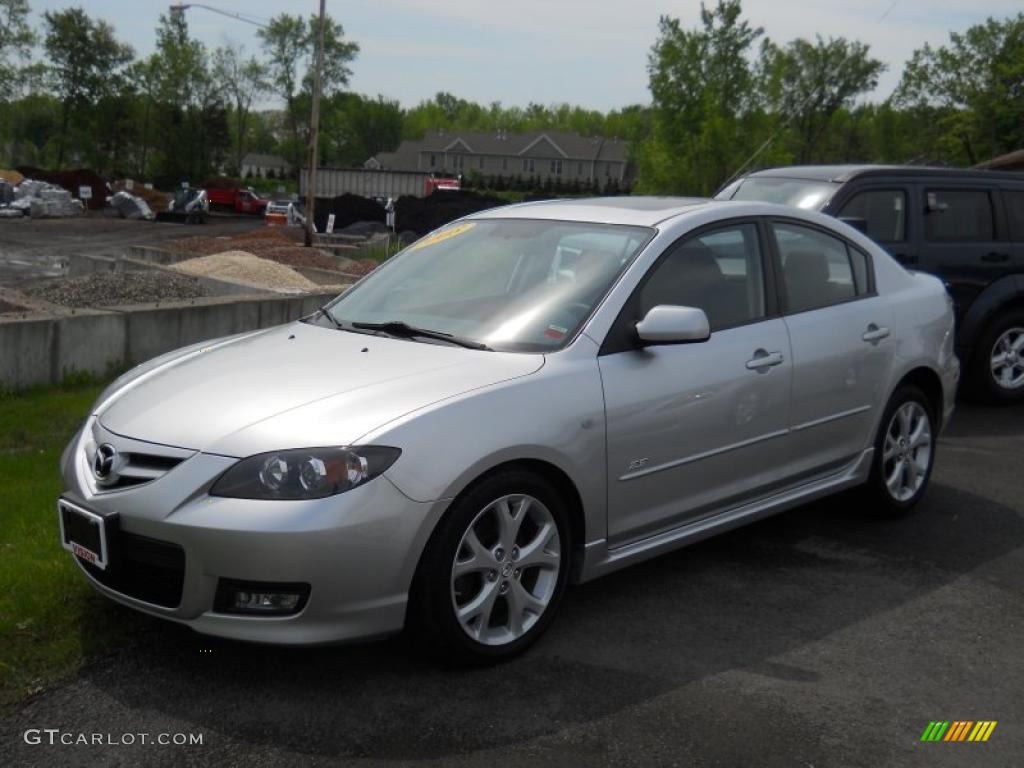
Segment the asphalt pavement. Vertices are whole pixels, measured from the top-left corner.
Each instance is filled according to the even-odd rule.
[[[510,663],[484,670],[453,670],[430,663],[399,639],[341,647],[298,649],[252,646],[203,638],[186,629],[123,611],[135,638],[128,648],[114,649],[64,684],[38,695],[0,723],[0,765],[248,766],[280,765],[609,766],[1021,766],[1024,753],[1024,409],[986,409],[963,405],[942,439],[932,486],[915,515],[891,522],[865,517],[851,494],[815,503],[569,590],[556,623],[531,651]],[[118,741],[126,734],[200,734],[203,744],[183,747],[153,745],[71,745],[25,744],[27,729],[53,729]],[[997,720],[987,743],[921,743],[921,735],[931,720]]]

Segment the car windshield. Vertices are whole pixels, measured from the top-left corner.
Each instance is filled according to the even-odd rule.
[[[544,352],[559,349],[571,339],[632,258],[655,232],[649,228],[546,220],[488,219],[452,224],[418,240],[326,308],[336,324],[347,330],[366,330],[366,324],[386,324],[374,332],[394,332],[415,339],[414,328],[432,332],[435,344],[439,335],[448,335],[466,344],[504,351]]]
[[[749,177],[726,188],[716,195],[716,199],[778,203],[804,209],[818,210],[827,202],[840,185],[832,182],[801,179],[770,177]]]

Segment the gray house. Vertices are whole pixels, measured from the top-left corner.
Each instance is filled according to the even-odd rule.
[[[463,174],[473,171],[485,176],[526,177],[534,176],[539,179],[593,181],[603,184],[612,178],[620,184],[630,180],[629,143],[622,140],[584,137],[572,132],[540,131],[526,133],[447,131],[431,131],[421,140],[405,140],[395,152],[381,153],[369,159],[363,166],[368,169]]]
[[[292,165],[278,155],[248,153],[242,157],[240,171],[242,177],[254,176],[265,179],[272,170],[275,177],[290,176]]]

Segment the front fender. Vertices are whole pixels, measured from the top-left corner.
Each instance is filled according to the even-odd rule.
[[[966,362],[966,355],[970,352],[984,327],[1001,308],[1013,300],[1024,298],[1024,275],[1005,275],[991,283],[975,298],[957,330],[956,344]]]

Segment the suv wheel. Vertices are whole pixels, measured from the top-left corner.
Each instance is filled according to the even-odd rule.
[[[871,512],[883,516],[897,516],[908,513],[922,498],[927,488],[934,463],[936,443],[935,419],[932,406],[923,392],[914,385],[900,386],[891,398],[883,417],[875,445],[875,454],[867,489]]]
[[[435,532],[423,556],[410,597],[410,628],[431,647],[458,663],[481,664],[497,662],[522,652],[540,636],[552,619],[566,587],[571,549],[565,506],[557,493],[543,478],[524,471],[512,470],[492,475],[456,501]]]
[[[1024,311],[1014,310],[1001,315],[989,325],[981,336],[973,360],[973,383],[976,393],[984,400],[998,404],[1010,404],[1024,402]]]

